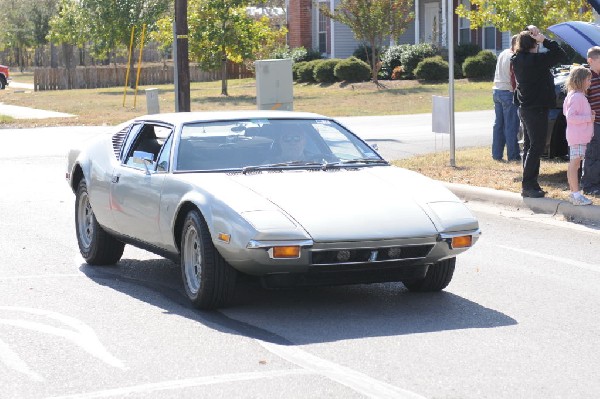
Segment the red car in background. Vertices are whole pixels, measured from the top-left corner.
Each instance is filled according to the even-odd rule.
[[[9,70],[8,66],[0,65],[0,89],[5,89],[8,84],[9,78]]]

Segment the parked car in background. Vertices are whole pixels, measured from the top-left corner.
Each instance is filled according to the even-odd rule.
[[[566,96],[566,92],[564,88],[564,84],[569,72],[571,65],[563,65],[553,69],[556,98],[556,107],[549,109],[548,124],[548,130],[545,150],[543,156],[550,158],[561,158],[568,159],[568,144],[566,140],[566,118],[563,113],[563,103]]]
[[[75,195],[75,217],[76,235],[81,255],[89,265],[109,265],[120,261],[125,243],[151,251],[180,263],[185,292],[194,306],[207,309],[225,306],[232,298],[237,274],[255,276],[268,288],[401,281],[410,291],[440,291],[448,285],[453,276],[456,256],[474,245],[480,234],[478,222],[465,204],[440,183],[417,173],[390,165],[374,149],[333,119],[316,114],[279,111],[232,111],[228,112],[162,114],[145,116],[129,121],[85,146],[69,151],[66,178]]]
[[[9,70],[8,66],[0,65],[0,89],[5,89],[8,84],[10,79],[9,74]]]
[[[546,148],[544,155],[550,158],[568,158],[568,145],[566,139],[566,119],[562,111],[563,102],[566,95],[563,86],[568,75],[571,65],[563,65],[554,69],[554,80],[557,100],[556,107],[550,110]],[[565,42],[578,54],[585,60],[587,57],[587,51],[590,47],[600,45],[600,26],[594,23],[579,21],[567,21],[548,27],[549,31],[556,35],[559,40]]]

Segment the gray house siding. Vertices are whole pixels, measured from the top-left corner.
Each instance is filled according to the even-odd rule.
[[[346,25],[340,23],[334,22],[334,35],[335,41],[334,48],[334,52],[336,52],[332,55],[336,58],[346,58],[352,56],[355,50],[360,44],[354,37],[354,35],[350,28]]]
[[[398,39],[396,44],[415,44],[415,21],[412,21],[407,27],[406,29]]]

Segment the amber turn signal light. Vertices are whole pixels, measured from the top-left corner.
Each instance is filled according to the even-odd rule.
[[[272,248],[272,257],[275,258],[299,258],[300,256],[300,246],[278,246]]]
[[[472,245],[473,240],[471,235],[465,235],[467,236],[462,236],[452,237],[451,244],[452,248],[462,248],[471,247]]]

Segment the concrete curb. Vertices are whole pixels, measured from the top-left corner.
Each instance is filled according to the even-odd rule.
[[[567,201],[558,200],[549,198],[522,198],[520,194],[492,189],[483,187],[476,187],[462,184],[450,183],[444,183],[447,188],[464,201],[472,201],[487,202],[522,209],[529,209],[536,213],[551,214],[553,215],[558,214],[562,215],[568,220],[576,222],[587,222],[596,224],[600,224],[600,206],[593,205],[583,206],[575,206]]]

